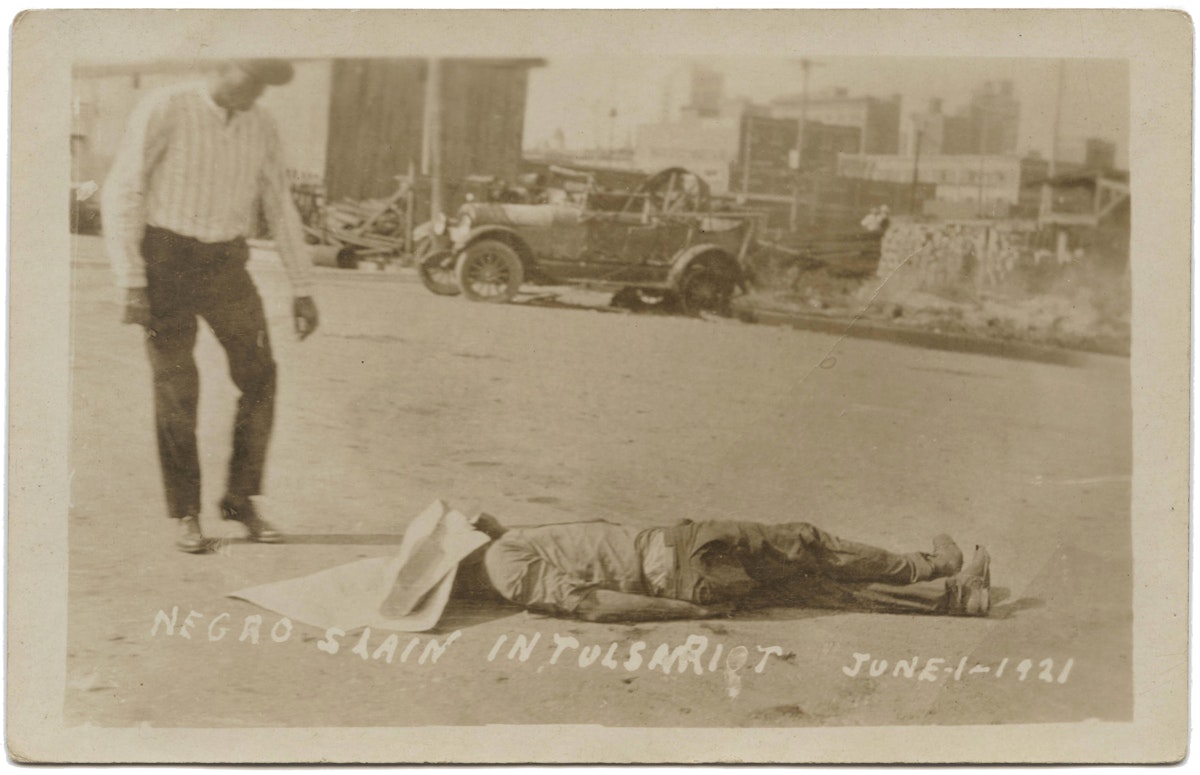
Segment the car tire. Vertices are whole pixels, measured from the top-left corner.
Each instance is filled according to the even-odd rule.
[[[431,252],[420,259],[418,266],[418,270],[421,281],[428,290],[435,294],[445,296],[456,296],[460,294],[461,290],[458,284],[455,263],[455,257],[451,251],[443,249]]]
[[[634,286],[626,286],[614,294],[610,302],[611,306],[637,312],[653,311],[658,312],[672,312],[677,311],[677,299],[675,293],[669,290],[645,289]]]
[[[511,246],[497,240],[482,240],[471,245],[461,253],[456,266],[456,276],[462,293],[468,300],[496,303],[509,302],[517,295],[524,278],[524,268],[519,256]]]
[[[688,267],[684,272],[678,287],[678,297],[683,310],[687,315],[698,316],[702,313],[709,313],[729,317],[732,311],[732,298],[736,282],[730,274],[707,262],[699,262]]]

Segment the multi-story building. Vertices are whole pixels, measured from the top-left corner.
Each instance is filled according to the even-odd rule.
[[[912,183],[915,171],[917,182],[935,186],[934,201],[926,204],[926,211],[959,217],[971,215],[1003,217],[1020,202],[1021,160],[1013,155],[921,155],[919,159],[911,156],[853,154],[841,154],[838,161],[838,177],[897,183]]]
[[[795,190],[797,172],[831,174],[836,170],[839,153],[854,153],[860,145],[860,130],[854,127],[836,126],[811,121],[805,126],[799,169],[794,168],[799,121],[769,117],[750,111],[743,114],[740,126],[738,157],[731,173],[730,187],[734,190],[757,194],[788,195]]]
[[[770,104],[771,112],[774,117],[799,119],[831,126],[856,128],[860,134],[857,153],[878,154],[895,154],[900,152],[900,94],[884,99],[868,96],[850,96],[847,90],[839,87],[832,91],[809,96],[806,100],[802,93],[775,98]]]
[[[692,67],[690,82],[690,101],[689,106],[702,118],[714,118],[720,115],[722,101],[724,100],[724,75],[717,71],[697,65]]]
[[[841,154],[854,153],[862,144],[861,130],[857,127],[832,125],[810,120],[805,125],[801,164],[805,170],[836,170],[838,158]]]
[[[1015,153],[1017,144],[1020,104],[1013,95],[1011,82],[1004,81],[997,83],[989,82],[976,89],[969,104],[954,115],[945,114],[941,98],[931,100],[925,111],[912,114],[910,124],[903,129],[905,153],[914,154],[919,136],[921,155],[999,155]]]
[[[1020,109],[1020,102],[1014,97],[1012,81],[988,82],[974,91],[966,113],[969,120],[972,140],[972,152],[986,155],[1014,153],[1017,147]]]
[[[978,152],[975,142],[975,137],[971,120],[967,115],[946,115],[944,119],[942,131],[942,146],[941,153],[946,155],[969,154]]]

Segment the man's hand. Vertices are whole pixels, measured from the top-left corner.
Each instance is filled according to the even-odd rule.
[[[736,609],[736,603],[731,601],[700,607],[696,618],[700,618],[704,619],[711,618],[724,618],[731,617],[734,613]]]
[[[151,318],[148,294],[146,288],[131,288],[127,290],[123,317],[122,322],[126,324],[140,325],[144,328],[149,326]]]
[[[293,307],[294,328],[299,340],[304,340],[317,328],[319,320],[317,309],[312,296],[300,296],[294,298]]]

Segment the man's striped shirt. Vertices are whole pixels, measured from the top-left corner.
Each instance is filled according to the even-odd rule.
[[[232,114],[216,104],[202,84],[164,89],[147,96],[134,111],[108,177],[103,198],[104,231],[118,285],[128,288],[145,287],[146,279],[140,244],[147,224],[206,242],[221,242],[254,235],[258,203],[260,199],[295,296],[311,294],[310,266],[299,216],[292,201],[276,126],[268,113],[259,106]]]

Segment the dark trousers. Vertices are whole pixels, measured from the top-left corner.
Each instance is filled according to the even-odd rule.
[[[933,567],[927,556],[918,552],[901,554],[840,538],[805,522],[770,525],[748,522],[690,522],[664,530],[665,542],[674,549],[673,597],[704,605],[734,600],[758,604],[905,612],[938,613],[947,609],[946,582],[933,580]]]
[[[161,229],[148,226],[142,245],[151,315],[146,341],[153,373],[157,442],[170,518],[200,514],[201,475],[196,436],[199,378],[193,354],[199,317],[205,320],[226,352],[231,379],[241,392],[233,432],[233,448],[228,470],[227,493],[242,496],[259,495],[274,412],[276,371],[261,299],[246,268],[249,252],[244,240],[221,243],[204,243]]]

